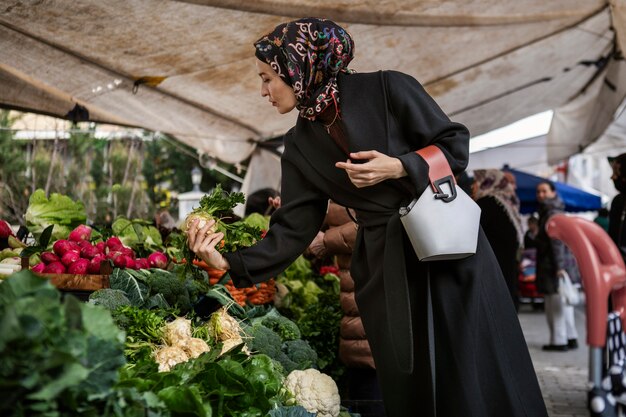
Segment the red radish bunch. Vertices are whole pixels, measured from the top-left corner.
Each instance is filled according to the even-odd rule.
[[[167,258],[162,252],[154,252],[147,258],[137,258],[135,252],[130,248],[124,246],[119,238],[114,236],[104,241],[93,244],[89,241],[92,231],[91,227],[84,225],[80,225],[70,233],[68,240],[58,240],[53,245],[53,252],[42,252],[41,257],[42,262],[31,269],[35,272],[61,274],[65,273],[74,274],[99,274],[101,262],[110,260],[116,268],[139,269],[158,268],[165,269],[168,262]]]
[[[14,234],[10,226],[6,221],[2,220],[0,220],[0,238],[7,238],[10,236],[14,236]]]

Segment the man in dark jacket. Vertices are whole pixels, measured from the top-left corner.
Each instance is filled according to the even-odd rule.
[[[544,294],[546,316],[550,332],[550,343],[543,346],[543,350],[550,351],[565,351],[578,347],[577,338],[578,337],[574,319],[574,307],[565,304],[558,293],[559,281],[559,276],[566,271],[575,282],[578,274],[577,268],[568,268],[568,264],[573,264],[573,260],[569,263],[567,257],[573,257],[561,241],[552,239],[546,233],[545,226],[550,217],[564,211],[564,205],[556,192],[553,182],[545,181],[537,185],[536,193],[539,204],[539,230],[535,240],[537,247],[537,258],[536,275],[538,290]]]

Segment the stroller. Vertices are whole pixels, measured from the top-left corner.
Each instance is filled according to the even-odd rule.
[[[626,405],[626,367],[625,363],[626,351],[626,337],[622,329],[626,319],[626,267],[618,249],[607,234],[599,225],[583,219],[559,214],[550,218],[546,226],[546,231],[550,237],[565,242],[576,258],[581,274],[586,297],[587,335],[587,342],[589,346],[589,377],[588,408],[592,417],[616,417],[625,415]],[[611,297],[614,312],[609,314],[608,307],[609,294]]]

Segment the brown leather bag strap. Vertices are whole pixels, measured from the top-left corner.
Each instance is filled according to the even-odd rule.
[[[429,166],[429,181],[433,191],[437,191],[436,181],[450,176],[456,185],[456,181],[446,158],[442,151],[436,145],[430,145],[415,152],[419,155],[426,161]]]

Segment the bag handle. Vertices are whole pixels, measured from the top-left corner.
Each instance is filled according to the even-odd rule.
[[[436,199],[440,199],[445,202],[451,202],[457,197],[456,186],[456,181],[446,158],[440,148],[434,145],[430,145],[415,152],[423,158],[429,166],[429,181],[434,193]],[[450,188],[452,195],[444,193],[440,186],[445,183],[449,183]]]

